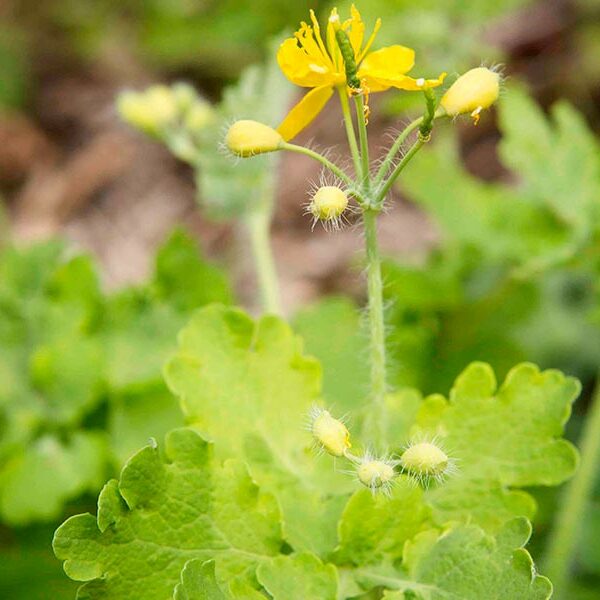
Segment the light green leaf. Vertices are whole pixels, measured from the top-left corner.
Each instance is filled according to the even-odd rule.
[[[77,422],[98,403],[104,371],[104,353],[97,339],[88,337],[66,335],[52,343],[39,346],[30,354],[29,365],[31,383],[36,393],[43,397],[44,410],[48,423],[72,423]]]
[[[21,525],[33,520],[47,520],[61,516],[63,503],[86,492],[94,492],[99,489],[106,475],[107,446],[105,436],[99,433],[81,431],[74,434],[64,441],[53,435],[48,434],[37,439],[20,452],[15,452],[11,458],[0,470],[0,513],[5,521],[17,525]]]
[[[155,302],[145,289],[128,289],[107,300],[101,333],[107,358],[107,376],[109,384],[112,388],[118,389],[129,385],[160,381],[161,367],[175,349],[175,334],[185,321],[185,317],[167,303]]]
[[[565,102],[557,103],[551,110],[551,120],[547,119],[536,103],[522,91],[512,88],[501,103],[500,120],[504,135],[500,147],[501,155],[505,163],[521,176],[521,182],[526,195],[532,201],[551,208],[558,217],[575,229],[580,239],[599,226],[600,213],[597,206],[597,200],[600,195],[600,148],[582,115]]]
[[[389,497],[383,494],[373,494],[367,489],[358,490],[348,502],[339,524],[339,546],[335,554],[335,561],[340,564],[365,565],[390,560],[401,559],[403,544],[415,535],[427,525],[429,518],[429,510],[424,504],[422,490],[407,478],[400,476],[396,481]]]
[[[186,563],[181,573],[181,582],[177,585],[174,595],[174,600],[228,600],[232,597],[223,592],[216,579],[215,572],[215,565],[214,561],[208,561],[204,562],[200,559],[193,559]]]
[[[91,599],[133,600],[140,597],[140,585],[145,600],[163,600],[172,594],[186,561],[197,558],[203,561],[217,558],[217,579],[220,583],[253,570],[257,564],[277,554],[282,543],[278,510],[273,498],[260,492],[240,462],[228,459],[224,464],[212,457],[212,447],[191,429],[177,429],[167,434],[163,458],[155,446],[148,446],[136,454],[124,467],[119,481],[111,480],[100,494],[97,519],[88,514],[71,517],[57,530],[54,541],[55,555],[64,562],[65,571],[72,579],[88,582],[80,589],[79,596]]]
[[[201,259],[196,242],[188,235],[181,230],[176,230],[159,250],[156,259],[155,275],[151,284],[158,299],[168,303],[181,312],[186,312],[213,302],[228,304],[232,302],[232,292],[229,284],[222,271]]]
[[[427,491],[427,502],[432,506],[435,520],[441,524],[451,520],[470,520],[493,530],[512,516],[532,516],[536,505],[529,495],[513,488],[538,485],[558,485],[570,477],[577,466],[578,456],[574,446],[560,437],[571,410],[571,405],[581,389],[577,381],[553,370],[541,372],[534,365],[523,363],[512,370],[498,389],[492,369],[484,363],[473,363],[458,378],[448,400],[439,395],[433,395],[425,399],[418,415],[414,435],[436,438],[455,463],[457,472],[441,485]]]
[[[365,349],[366,333],[361,330],[359,308],[348,299],[340,297],[326,299],[308,308],[303,309],[294,317],[294,328],[304,340],[307,353],[316,357],[323,367],[323,396],[329,406],[343,414],[360,408],[368,396],[369,367],[368,358]]]
[[[110,396],[110,408],[107,426],[111,442],[111,449],[116,456],[120,465],[124,464],[127,459],[141,447],[146,444],[151,436],[161,440],[167,432],[177,427],[184,425],[183,417],[179,409],[177,401],[162,382],[151,382],[146,384],[131,385],[113,392]]]
[[[332,564],[325,565],[315,555],[308,553],[280,556],[263,563],[257,569],[257,578],[274,600],[305,600],[311,598],[322,600],[337,600],[338,579],[337,570]]]
[[[309,409],[319,400],[320,370],[317,362],[302,355],[301,342],[284,322],[274,317],[265,317],[255,323],[239,310],[213,306],[197,312],[190,323],[179,335],[179,354],[167,365],[165,372],[168,384],[180,400],[186,419],[217,444],[216,450],[226,456],[244,457],[250,466],[250,470],[261,486],[275,494],[282,505],[286,538],[296,550],[324,551],[335,546],[335,524],[351,487],[346,476],[333,471],[330,461],[325,458],[318,460],[310,450],[311,435],[303,430]]]
[[[469,525],[458,526],[440,534],[432,530],[421,533],[405,547],[403,564],[410,578],[416,584],[407,583],[405,589],[416,591],[421,598],[428,600],[478,600],[484,599],[523,600],[547,600],[552,595],[552,586],[548,579],[536,574],[530,555],[524,548],[531,534],[531,525],[524,519],[515,519],[506,524],[495,539],[485,534],[483,530]]]
[[[187,562],[181,574],[181,581],[175,589],[174,600],[265,600],[265,595],[253,588],[248,582],[241,579],[234,579],[227,585],[220,586],[216,578],[215,567],[215,561],[204,561],[200,559],[194,559]]]
[[[473,525],[451,525],[443,531],[431,529],[422,532],[404,546],[402,569],[367,567],[356,570],[356,576],[367,589],[379,584],[387,589],[383,597],[387,600],[504,600],[548,600],[552,592],[552,586],[548,579],[537,574],[530,556],[524,548],[531,534],[531,526],[525,518],[519,518],[508,521],[495,538]]]
[[[201,259],[191,239],[178,230],[159,251],[154,277],[148,283],[107,297],[102,294],[93,261],[87,256],[72,256],[61,242],[38,243],[26,248],[3,248],[0,255],[0,473],[10,477],[2,506],[10,507],[7,519],[46,519],[60,513],[60,504],[83,492],[98,490],[112,459],[121,463],[152,436],[160,436],[183,422],[177,401],[165,387],[161,373],[163,362],[176,350],[176,334],[193,308],[207,302],[230,300],[230,293],[224,276]],[[108,423],[113,457],[103,443],[101,454],[94,461],[87,451],[81,452],[90,469],[82,469],[70,449],[77,439],[76,432],[95,437],[89,429],[103,426],[104,417]],[[46,476],[38,447],[46,448],[48,438],[60,448],[61,461],[73,471],[71,482]],[[36,481],[37,495],[23,500],[20,511],[18,490],[32,478],[22,471],[26,468],[44,473]]]

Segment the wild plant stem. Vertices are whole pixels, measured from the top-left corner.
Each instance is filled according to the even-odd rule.
[[[383,307],[383,289],[381,271],[381,264],[377,236],[377,218],[380,211],[372,208],[372,204],[369,168],[368,141],[363,97],[357,94],[355,100],[360,142],[360,154],[357,160],[353,153],[357,177],[360,178],[361,187],[367,201],[362,204],[367,264],[367,279],[368,313],[370,337],[371,400],[372,406],[370,425],[374,439],[383,439],[383,426],[382,419],[386,389],[386,358],[384,312]],[[351,149],[357,145],[351,117],[348,107],[346,91],[340,93],[346,129]]]
[[[587,509],[597,474],[600,468],[600,372],[597,379],[591,405],[582,431],[580,445],[581,459],[579,469],[569,484],[559,505],[559,511],[550,538],[546,555],[544,574],[549,577],[554,586],[555,592],[554,598],[558,600],[566,598],[566,589],[569,579],[569,574],[577,544],[581,533],[582,521]]]
[[[282,314],[279,287],[271,245],[270,233],[271,219],[271,210],[258,210],[250,214],[246,219],[254,260],[258,285],[260,292],[264,312],[278,315]]]
[[[422,116],[408,124],[406,128],[401,132],[388,152],[375,177],[374,186],[376,188],[380,185],[407,137],[420,125],[423,120]]]
[[[366,209],[363,213],[367,261],[368,303],[368,309],[370,336],[371,397],[376,416],[373,424],[378,434],[382,434],[382,423],[380,423],[380,417],[383,413],[386,389],[386,356],[383,299],[383,289],[381,271],[381,264],[377,236],[377,221],[378,211],[371,209]]]
[[[282,145],[282,149],[307,156],[321,163],[322,165],[333,173],[349,187],[354,187],[354,181],[336,165],[330,161],[324,156],[308,148],[287,142]]]
[[[377,193],[377,197],[375,199],[375,205],[377,205],[383,201],[394,183],[402,171],[414,156],[426,142],[419,137],[395,168],[389,177]]]
[[[352,118],[348,98],[346,91],[345,86],[341,86],[337,88],[340,99],[345,127],[349,145],[357,177],[360,177],[362,172],[362,165]]]
[[[364,99],[362,94],[358,94],[354,96],[360,143],[361,171],[362,175],[362,184],[366,193],[368,193],[370,188],[370,169],[368,144],[367,127],[365,111]]]

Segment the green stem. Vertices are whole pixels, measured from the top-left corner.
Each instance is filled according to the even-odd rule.
[[[281,308],[280,293],[270,239],[271,211],[266,209],[249,214],[246,220],[247,226],[249,231],[257,278],[263,305],[264,312],[281,315]]]
[[[333,173],[347,185],[352,188],[354,187],[354,181],[336,165],[320,154],[308,148],[290,143],[283,143],[282,149],[304,155],[316,160]]]
[[[580,443],[581,459],[579,469],[565,491],[549,542],[545,563],[544,574],[548,576],[554,585],[556,600],[566,597],[566,587],[568,583],[570,569],[581,531],[581,522],[586,513],[596,477],[600,467],[600,373],[599,373],[590,409],[585,421]]]
[[[374,186],[376,188],[380,185],[391,166],[397,154],[401,148],[404,142],[411,132],[415,130],[419,126],[423,120],[423,116],[412,121],[400,134],[388,152],[375,177]]]
[[[341,86],[337,88],[340,99],[345,126],[349,145],[354,164],[355,170],[357,177],[360,177],[362,170],[362,165],[357,143],[356,136],[352,119],[348,98],[345,88]]]
[[[383,289],[381,271],[381,265],[377,237],[377,220],[378,210],[366,209],[363,213],[367,261],[368,297],[368,306],[370,338],[371,386],[372,399],[375,415],[374,423],[375,433],[379,434],[376,439],[383,439],[383,424],[380,419],[383,414],[386,389],[386,363],[385,332],[383,302]]]
[[[359,134],[362,177],[362,182],[364,189],[368,192],[370,185],[369,169],[370,165],[369,160],[369,155],[367,129],[364,101],[362,94],[358,94],[354,96],[357,118]]]
[[[402,171],[414,156],[426,142],[420,136],[395,168],[390,176],[377,193],[377,197],[375,199],[375,204],[376,206],[381,203]]]

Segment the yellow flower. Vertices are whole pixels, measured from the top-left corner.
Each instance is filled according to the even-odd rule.
[[[405,90],[423,90],[440,85],[445,77],[445,72],[436,79],[413,78],[406,75],[414,65],[414,50],[396,44],[368,53],[381,24],[379,18],[370,37],[364,42],[365,26],[358,10],[352,5],[351,18],[341,23],[336,9],[331,10],[324,41],[314,11],[310,12],[312,26],[304,22],[293,38],[286,39],[280,46],[277,57],[280,67],[287,78],[293,83],[302,87],[312,88],[290,112],[277,129],[286,141],[291,139],[311,122],[323,108],[332,95],[334,88],[346,88],[346,78],[343,59],[336,41],[335,29],[340,26],[348,35],[358,67],[357,75],[361,82],[362,90],[366,93],[383,91],[393,87]]]

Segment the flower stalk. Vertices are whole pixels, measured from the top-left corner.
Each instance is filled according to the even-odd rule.
[[[260,293],[263,310],[267,313],[281,315],[282,311],[279,286],[271,244],[270,230],[272,207],[264,206],[259,210],[251,212],[245,220],[249,235],[251,248],[254,260],[257,282]]]
[[[387,389],[386,376],[386,358],[385,329],[383,299],[383,288],[381,272],[381,263],[377,235],[377,222],[378,210],[368,209],[363,212],[367,266],[368,316],[370,336],[370,346],[371,398],[375,412],[375,420],[374,427],[379,434],[383,434],[383,424],[379,422],[383,414],[385,397]],[[377,436],[380,440],[382,436]]]

